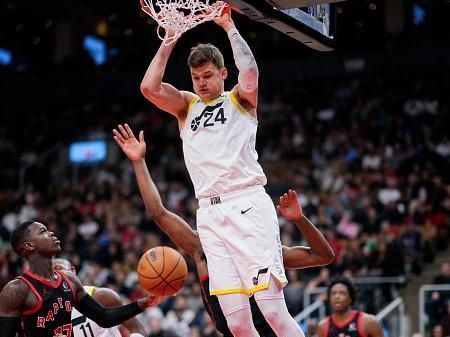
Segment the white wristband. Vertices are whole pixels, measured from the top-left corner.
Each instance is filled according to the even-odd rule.
[[[129,337],[146,337],[142,335],[143,334],[135,333],[131,333]]]

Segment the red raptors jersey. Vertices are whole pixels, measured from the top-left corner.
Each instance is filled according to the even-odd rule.
[[[367,337],[362,333],[361,324],[363,316],[363,313],[358,311],[354,310],[348,320],[344,323],[340,324],[335,321],[332,316],[327,318],[327,332],[326,337]]]
[[[57,272],[58,278],[56,282],[51,282],[25,269],[23,274],[17,277],[25,282],[36,297],[38,301],[37,305],[33,308],[23,312],[22,317],[22,326],[25,337],[52,337],[58,334],[63,334],[68,337],[72,336],[71,312],[75,298],[73,286],[65,275]]]

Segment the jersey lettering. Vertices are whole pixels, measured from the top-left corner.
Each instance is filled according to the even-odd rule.
[[[207,127],[214,126],[214,123],[211,123],[209,122],[210,120],[213,115],[214,114],[210,112],[206,112],[208,113],[204,113],[206,114],[204,115],[206,119],[203,125],[205,127]]]
[[[221,124],[224,124],[227,119],[225,117],[224,113],[224,109],[222,108],[220,108],[217,113],[215,119],[216,122],[221,122]]]
[[[225,117],[223,108],[221,108],[223,101],[213,106],[206,106],[200,115],[194,118],[191,122],[191,130],[196,132],[201,123],[202,119],[206,118],[203,122],[203,127],[211,127],[215,125],[215,122],[219,122],[223,125],[227,119]],[[214,119],[212,122],[211,120],[214,115]]]
[[[37,318],[37,325],[35,325],[39,328],[45,328],[45,318],[40,316],[38,317]]]
[[[90,322],[86,322],[88,323],[81,325],[80,329],[82,330],[84,337],[95,337],[92,329],[91,326]]]
[[[54,333],[55,335],[62,334],[67,337],[71,337],[72,333],[72,324],[66,324],[64,325],[59,327],[54,330]]]
[[[67,312],[71,312],[72,308],[71,303],[70,301],[66,301],[65,303],[65,307]]]
[[[47,314],[46,319],[44,320],[49,321],[54,321],[54,316],[52,311],[49,311]]]
[[[66,337],[72,336],[71,317],[72,304],[75,298],[69,288],[69,281],[65,279],[65,275],[58,273],[58,277],[55,282],[50,282],[43,280],[38,276],[27,270],[19,277],[26,283],[35,294],[38,298],[38,303],[36,307],[30,309],[29,313],[25,313],[22,318],[23,335],[27,337],[44,337],[53,336],[58,334],[62,334]]]

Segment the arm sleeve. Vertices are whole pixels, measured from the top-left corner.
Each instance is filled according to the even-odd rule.
[[[6,317],[0,316],[0,337],[15,337],[20,323],[20,319],[16,317]]]
[[[258,86],[258,75],[259,77],[258,68],[255,59],[247,43],[242,37],[239,32],[236,28],[231,28],[227,33],[231,45],[236,66],[239,71],[238,80],[240,88],[245,92],[252,92],[256,90]]]
[[[118,325],[127,320],[137,315],[143,311],[138,306],[137,302],[135,302],[121,306],[113,307],[104,307],[97,302],[90,296],[86,295],[77,303],[76,307],[80,312],[94,321],[99,325],[104,328],[109,328]]]

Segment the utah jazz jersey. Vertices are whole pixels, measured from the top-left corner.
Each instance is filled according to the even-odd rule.
[[[213,295],[210,295],[209,286],[209,278],[207,274],[200,279],[202,298],[205,308],[212,320],[217,330],[222,333],[226,337],[231,337],[233,336],[227,325],[226,319],[221,309],[217,296]],[[262,337],[277,337],[274,332],[266,321],[257,304],[253,296],[250,299],[250,303],[252,314],[253,322],[258,333]]]
[[[361,331],[361,321],[363,317],[363,313],[358,311],[354,310],[348,320],[344,323],[340,324],[334,320],[332,316],[328,317],[328,325],[326,337],[366,337]]]
[[[74,308],[72,311],[72,316],[73,336],[76,337],[122,337],[118,328],[119,327],[103,328],[89,318],[88,318]],[[84,289],[88,295],[92,296],[95,289],[95,286],[84,286]]]
[[[23,274],[17,277],[26,283],[37,299],[37,305],[33,308],[23,312],[22,317],[22,326],[25,337],[53,337],[54,335],[61,334],[68,336],[72,335],[71,313],[75,297],[73,286],[64,274],[56,272],[57,278],[56,282],[51,282],[25,269]]]
[[[262,168],[257,161],[258,155],[255,149],[257,126],[257,119],[249,114],[239,103],[232,92],[225,92],[216,99],[208,102],[203,101],[198,97],[193,98],[189,105],[185,124],[180,131],[180,135],[183,141],[183,148],[185,163],[193,183],[197,199],[207,198],[246,188],[257,185],[265,185],[267,180]]]

